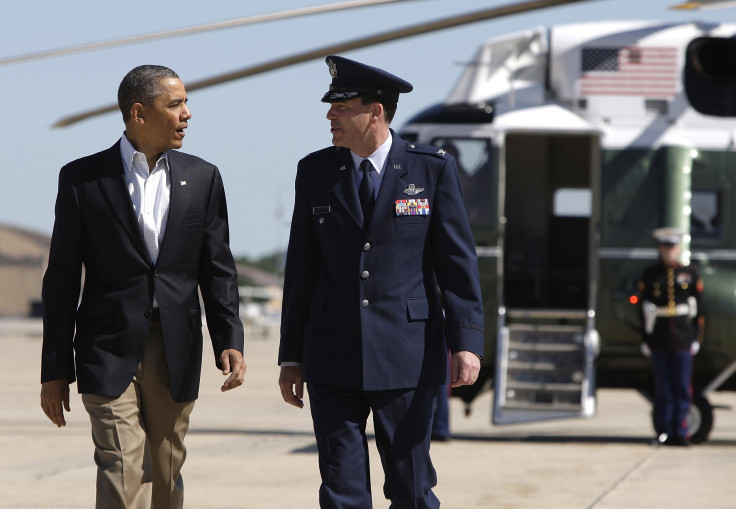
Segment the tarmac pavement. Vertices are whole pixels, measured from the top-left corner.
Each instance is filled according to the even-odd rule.
[[[439,481],[435,491],[445,508],[536,508],[736,508],[736,394],[729,392],[712,394],[709,401],[717,406],[714,429],[707,443],[686,448],[650,446],[652,434],[649,403],[632,390],[599,390],[596,418],[494,427],[490,422],[491,394],[487,390],[474,402],[472,415],[464,417],[462,403],[454,398],[450,405],[453,439],[446,443],[433,442],[432,455]],[[248,365],[245,385],[226,394],[219,391],[224,376],[215,368],[211,350],[206,348],[200,396],[194,410],[187,439],[188,455],[184,468],[185,507],[193,509],[294,509],[318,507],[317,492],[320,480],[308,404],[301,411],[282,402],[277,385],[277,327],[246,329],[246,361]],[[40,320],[0,319],[0,508],[94,508],[95,469],[88,417],[74,386],[66,427],[58,430],[47,420],[39,406]],[[382,472],[375,447],[371,441],[372,477],[374,508],[389,507],[382,495]]]

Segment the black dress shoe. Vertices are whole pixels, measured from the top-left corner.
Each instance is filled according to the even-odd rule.
[[[668,438],[665,442],[666,445],[677,446],[682,446],[686,447],[692,445],[689,439],[685,437],[677,436],[673,436]]]

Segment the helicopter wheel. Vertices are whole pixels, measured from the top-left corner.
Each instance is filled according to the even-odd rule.
[[[714,417],[713,408],[705,396],[698,392],[693,395],[693,403],[690,408],[687,418],[688,426],[688,433],[692,444],[697,444],[706,442],[713,427],[714,421]],[[654,426],[654,415],[652,411],[652,422]]]
[[[688,416],[688,428],[691,441],[694,444],[706,442],[714,424],[714,419],[713,408],[705,397],[699,393],[695,393],[693,399],[693,403],[690,408]]]

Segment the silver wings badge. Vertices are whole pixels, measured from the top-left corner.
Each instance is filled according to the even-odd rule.
[[[408,188],[403,191],[405,195],[413,196],[420,193],[425,189],[423,188],[417,188],[414,183],[410,184],[409,184]]]

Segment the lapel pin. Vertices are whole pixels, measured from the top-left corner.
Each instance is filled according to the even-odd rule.
[[[410,184],[409,184],[408,188],[403,191],[406,195],[413,196],[423,191],[425,189],[423,188],[417,188],[414,183]]]
[[[180,185],[183,186],[185,186],[187,184],[186,181],[182,180],[184,181],[180,181]]]

